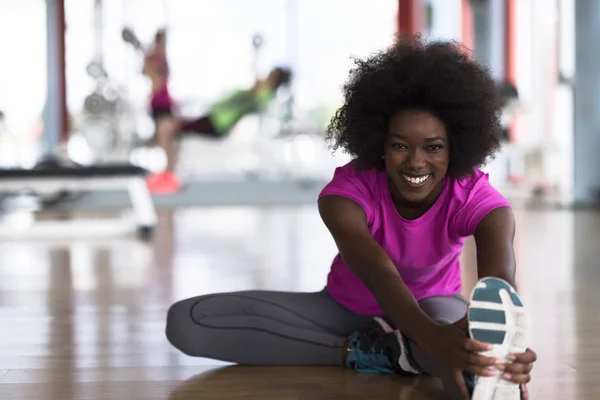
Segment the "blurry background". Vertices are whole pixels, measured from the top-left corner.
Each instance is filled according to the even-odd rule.
[[[332,158],[322,137],[329,120],[341,102],[341,88],[355,57],[364,57],[389,45],[400,27],[404,32],[420,32],[429,39],[455,39],[473,51],[473,56],[490,67],[501,89],[509,85],[518,92],[518,100],[507,119],[507,140],[502,154],[488,167],[495,185],[520,199],[543,194],[545,201],[563,204],[596,202],[599,177],[585,160],[594,160],[590,150],[598,146],[595,130],[597,123],[591,115],[599,101],[590,91],[597,77],[590,51],[580,51],[576,64],[575,49],[584,47],[594,28],[595,3],[558,0],[549,3],[538,0],[380,0],[367,5],[363,0],[254,0],[202,1],[180,0],[0,0],[0,34],[4,56],[0,68],[0,109],[4,115],[0,136],[0,162],[4,168],[32,168],[45,153],[59,154],[84,165],[99,164],[111,153],[111,161],[130,162],[155,171],[165,163],[159,149],[141,145],[154,131],[148,105],[150,82],[141,72],[143,57],[120,37],[124,26],[132,29],[144,45],[152,43],[154,32],[163,27],[168,29],[167,54],[171,70],[170,89],[180,114],[193,116],[203,112],[210,104],[234,89],[251,85],[256,76],[265,76],[274,65],[290,66],[294,75],[291,87],[278,102],[292,110],[285,119],[275,113],[245,117],[225,140],[217,141],[188,136],[179,141],[181,155],[176,168],[186,183],[226,179],[268,178],[282,180],[298,176],[326,181],[335,166],[348,161],[341,152]],[[93,77],[89,65],[102,66],[105,78]],[[95,108],[84,106],[93,96],[100,97]],[[411,10],[409,14],[398,13],[401,3]],[[258,49],[252,43],[257,36],[263,41]]]

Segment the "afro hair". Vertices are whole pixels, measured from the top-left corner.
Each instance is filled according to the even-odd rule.
[[[475,168],[485,165],[500,147],[500,103],[497,87],[487,68],[475,62],[460,45],[454,42],[424,42],[418,35],[407,39],[400,39],[387,49],[364,60],[356,60],[348,81],[343,87],[344,103],[332,119],[327,130],[327,138],[333,150],[341,148],[356,159],[363,168],[384,168],[383,156],[384,146],[391,118],[397,112],[408,109],[418,109],[430,112],[444,123],[450,143],[450,159],[447,175],[456,178],[471,174]]]

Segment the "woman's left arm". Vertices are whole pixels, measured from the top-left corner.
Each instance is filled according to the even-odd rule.
[[[474,236],[476,242],[478,279],[486,277],[497,277],[505,280],[517,290],[515,283],[515,258],[513,244],[515,233],[515,225],[514,216],[510,207],[501,207],[495,209],[482,218],[475,231]],[[529,400],[529,395],[526,384],[531,380],[530,373],[537,358],[536,353],[529,348],[525,353],[513,355],[514,359],[512,363],[500,366],[504,369],[505,379],[521,384],[521,400]]]
[[[507,207],[500,207],[493,210],[483,217],[477,226],[474,235],[477,252],[477,262],[478,280],[487,277],[496,277],[505,280],[515,288],[515,258],[513,244],[515,233],[515,225],[514,216],[511,208]]]

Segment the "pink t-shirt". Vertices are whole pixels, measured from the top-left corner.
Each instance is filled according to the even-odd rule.
[[[358,170],[354,161],[336,169],[332,181],[326,185],[318,197],[337,195],[352,199],[364,209],[370,233],[392,260],[405,283],[417,300],[438,295],[453,295],[461,292],[461,273],[459,259],[465,241],[475,230],[480,220],[493,209],[505,206],[510,207],[510,203],[488,182],[488,175],[477,169],[473,175],[462,179],[445,178],[441,194],[430,209],[422,216],[414,220],[408,220],[400,216],[395,209],[388,186],[388,178],[385,170]],[[345,263],[338,252],[333,261],[327,284],[328,291],[338,302],[354,312],[364,315],[379,315],[384,314],[374,296]]]

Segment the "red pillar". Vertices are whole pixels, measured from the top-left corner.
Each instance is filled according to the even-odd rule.
[[[516,84],[516,62],[515,58],[516,48],[516,7],[515,0],[505,0],[505,67],[504,65],[506,79],[510,81],[511,83]]]
[[[424,24],[424,6],[422,0],[399,0],[398,3],[397,28],[397,33],[408,35],[413,35],[422,32]]]
[[[461,0],[461,13],[462,43],[466,51],[472,56],[474,49],[474,28],[473,13],[471,5],[470,0]]]
[[[57,64],[53,67],[57,68],[53,72],[55,75],[47,77],[50,79],[56,79],[58,84],[58,108],[60,112],[59,125],[59,130],[57,139],[59,142],[68,140],[69,122],[68,111],[66,101],[66,89],[67,85],[66,80],[65,45],[65,32],[66,28],[65,15],[65,0],[53,0],[54,7],[48,9],[53,11],[48,16],[53,20],[56,31],[53,32],[51,40],[53,40],[56,45],[57,54],[55,59]]]
[[[505,80],[513,84],[518,90],[517,83],[516,48],[516,4],[515,0],[505,0],[505,42],[504,57],[505,63],[504,67],[505,75]],[[509,129],[509,141],[514,142],[517,138],[518,115],[516,115]]]

